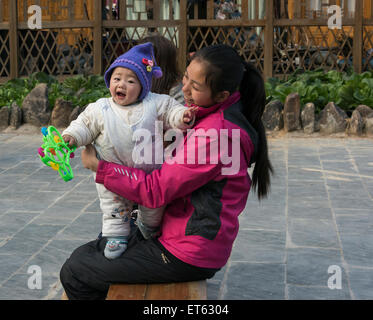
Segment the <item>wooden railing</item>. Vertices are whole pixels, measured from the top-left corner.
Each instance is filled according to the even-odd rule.
[[[373,68],[373,9],[372,0],[356,0],[353,9],[349,0],[331,0],[319,8],[313,8],[310,0],[230,0],[236,3],[236,11],[232,14],[226,12],[225,19],[220,19],[218,1],[180,0],[137,0],[133,1],[123,0],[0,0],[0,81],[29,75],[34,72],[41,71],[60,77],[64,77],[76,74],[102,74],[117,56],[134,45],[149,32],[158,32],[172,40],[178,48],[178,59],[181,69],[185,69],[189,53],[207,45],[218,43],[226,43],[235,47],[245,59],[255,64],[266,78],[274,76],[287,76],[298,69],[310,70],[319,68],[342,71],[352,68],[359,73]],[[343,8],[342,24],[340,29],[332,29],[327,26],[331,16],[326,10],[332,5],[337,5]],[[42,13],[42,29],[30,29],[28,7],[33,4],[40,6]]]

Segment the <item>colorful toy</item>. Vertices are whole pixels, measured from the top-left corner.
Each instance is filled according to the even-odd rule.
[[[71,147],[65,142],[57,129],[52,126],[47,127],[49,128],[43,127],[41,130],[43,137],[44,142],[38,150],[39,156],[42,162],[46,165],[59,172],[60,175],[64,181],[68,181],[73,179],[74,175],[72,169],[70,165],[70,158],[74,158],[74,152],[77,148],[75,146]]]

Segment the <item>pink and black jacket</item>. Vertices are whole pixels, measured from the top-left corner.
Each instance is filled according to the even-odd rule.
[[[202,149],[206,149],[206,162],[189,164],[187,160],[191,143],[175,157],[186,160],[178,163],[169,164],[165,162],[160,169],[148,174],[140,170],[100,160],[96,176],[96,182],[103,184],[106,188],[115,193],[147,207],[154,208],[167,205],[165,211],[161,228],[161,234],[158,239],[167,250],[182,261],[198,267],[211,268],[220,268],[225,265],[230,255],[234,241],[237,235],[239,226],[238,216],[244,210],[251,185],[251,180],[247,170],[254,161],[257,148],[257,134],[241,112],[240,93],[236,92],[229,97],[225,102],[198,111],[194,129],[195,142],[192,146],[197,156],[203,142]],[[232,175],[222,175],[222,168],[232,166],[221,160],[219,155],[218,161],[211,161],[209,151],[211,146],[214,142],[221,143],[203,135],[210,129],[214,129],[218,132],[223,129],[228,133],[228,150],[232,150],[234,128],[239,134],[239,154],[230,155],[239,159],[239,166],[237,172]],[[188,135],[184,136],[184,146],[188,145]],[[219,140],[220,136],[215,137]]]

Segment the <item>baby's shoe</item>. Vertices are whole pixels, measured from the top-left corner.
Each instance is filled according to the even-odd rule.
[[[128,237],[124,236],[120,236],[116,237],[109,237],[107,238],[107,242],[104,250],[104,254],[106,258],[111,259],[115,259],[119,257],[126,250],[128,242]]]

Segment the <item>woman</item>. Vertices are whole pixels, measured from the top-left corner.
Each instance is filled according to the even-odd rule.
[[[97,160],[93,147],[88,147],[81,153],[84,166],[96,172],[96,181],[115,193],[147,207],[155,208],[166,205],[160,237],[145,240],[136,231],[130,238],[126,252],[117,259],[110,261],[103,256],[104,239],[93,241],[75,250],[61,269],[61,281],[69,299],[104,299],[111,283],[156,283],[200,280],[210,278],[225,265],[229,258],[233,244],[238,232],[238,216],[244,210],[251,185],[257,192],[259,199],[268,195],[272,167],[269,161],[265,131],[261,119],[265,105],[264,81],[256,69],[242,60],[234,49],[225,45],[216,45],[202,49],[195,54],[184,75],[183,82],[183,92],[187,106],[199,106],[194,129],[184,137],[183,148],[178,148],[174,161],[165,162],[160,169],[148,174],[140,170]],[[192,161],[191,154],[198,155],[201,150],[206,151],[203,161]],[[248,174],[248,168],[255,163],[252,180]],[[239,166],[232,172],[233,162]],[[226,162],[231,152],[231,163]],[[216,145],[220,151],[216,153]]]

